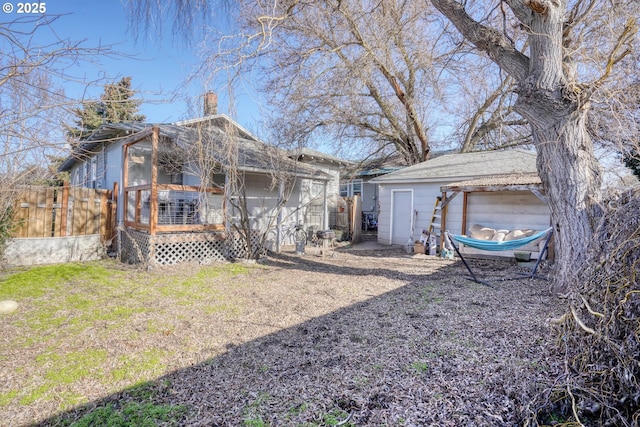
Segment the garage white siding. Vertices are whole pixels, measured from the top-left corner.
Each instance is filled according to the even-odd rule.
[[[418,212],[412,240],[418,240],[423,230],[428,229],[432,218],[436,198],[442,195],[441,187],[481,177],[487,177],[535,174],[536,170],[535,153],[518,150],[506,151],[470,153],[446,155],[371,180],[379,185],[379,194],[378,241],[382,244],[397,244],[399,240],[392,223],[393,193],[398,191],[411,190],[413,194],[413,210]],[[548,228],[550,224],[550,212],[546,204],[529,191],[468,192],[466,228],[475,223],[499,229],[531,228],[541,230]],[[467,234],[463,228],[463,211],[464,197],[463,193],[459,193],[447,204],[446,229],[454,234]],[[451,197],[454,193],[448,191],[447,196]],[[441,229],[435,228],[437,235]]]
[[[398,240],[398,236],[392,235],[391,213],[392,201],[392,195],[394,191],[411,190],[413,194],[413,205],[412,210],[417,212],[417,216],[412,237],[413,241],[419,240],[422,230],[428,229],[433,213],[436,198],[442,194],[440,190],[441,186],[450,182],[438,182],[436,183],[396,184],[380,184],[379,189],[379,193],[378,240],[381,244],[406,244],[406,239],[400,243],[393,243]],[[460,212],[460,215],[453,215],[453,217],[448,219],[447,223],[452,226],[454,230],[459,230],[461,226],[462,197],[460,196],[452,200],[450,211],[456,212]],[[410,221],[410,212],[407,216],[407,222]],[[410,223],[408,222],[406,226],[408,231]]]
[[[515,229],[528,228],[543,230],[550,226],[550,212],[547,206],[537,197],[533,194],[525,191],[513,192],[506,191],[504,192],[484,192],[470,193],[468,197],[467,218],[467,228],[475,223],[481,224],[496,229],[506,229],[511,230]],[[463,232],[460,228],[456,229],[450,228],[452,232],[459,234]]]

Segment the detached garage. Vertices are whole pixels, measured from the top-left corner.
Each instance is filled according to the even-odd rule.
[[[411,241],[419,240],[422,231],[432,227],[438,235],[443,226],[453,234],[468,234],[470,227],[475,224],[497,230],[544,230],[550,226],[550,212],[545,200],[544,192],[536,171],[536,154],[523,150],[508,150],[444,155],[422,163],[377,178],[373,180],[379,187],[378,242],[382,244],[404,245]],[[522,250],[532,251],[532,257],[537,257],[536,244]],[[512,256],[512,252],[495,252],[491,255]],[[464,253],[480,253],[477,249],[463,248]],[[434,207],[444,208],[434,218]]]

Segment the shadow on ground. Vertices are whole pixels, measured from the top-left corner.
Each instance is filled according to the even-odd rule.
[[[354,257],[354,265],[337,265],[314,256],[297,257],[284,255],[268,260],[269,267],[291,270],[291,280],[326,270],[350,281],[379,275],[406,283],[398,289],[240,345],[229,344],[225,353],[197,365],[173,372],[149,382],[90,403],[39,423],[44,426],[68,425],[97,410],[122,408],[128,402],[184,408],[174,417],[175,425],[227,426],[305,425],[310,426],[336,425],[347,420],[343,425],[442,426],[515,426],[521,424],[531,386],[544,380],[551,363],[549,350],[551,335],[545,320],[560,313],[559,302],[550,295],[545,282],[531,280],[501,283],[496,290],[468,281],[462,263],[442,261],[439,269],[427,268],[399,253],[391,251],[380,255],[373,268],[358,267],[359,257]],[[492,276],[509,274],[510,264],[479,260],[473,266]],[[359,253],[363,256],[378,257],[376,253]]]

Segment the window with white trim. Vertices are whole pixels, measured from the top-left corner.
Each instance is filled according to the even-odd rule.
[[[91,160],[90,173],[90,180],[89,187],[92,188],[96,188],[97,172],[97,156],[93,156]]]
[[[362,179],[356,179],[351,181],[340,184],[340,195],[343,197],[352,197],[355,195],[362,195],[362,187],[363,183]]]

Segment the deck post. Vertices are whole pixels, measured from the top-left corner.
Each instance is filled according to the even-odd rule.
[[[149,220],[149,234],[152,236],[156,234],[156,231],[158,219],[158,195],[157,180],[158,176],[157,169],[157,163],[159,139],[159,128],[154,125],[152,133],[152,155],[151,159],[152,163],[151,174],[150,209]]]
[[[447,199],[447,195],[446,191],[442,191],[442,195],[441,212],[441,221],[440,236],[440,240],[439,244],[441,253],[445,246],[446,221],[447,211],[447,204],[445,203]]]
[[[462,229],[460,234],[462,235],[466,235],[467,221],[468,196],[470,194],[467,192],[463,192],[463,197],[462,218],[462,223],[461,227]]]

